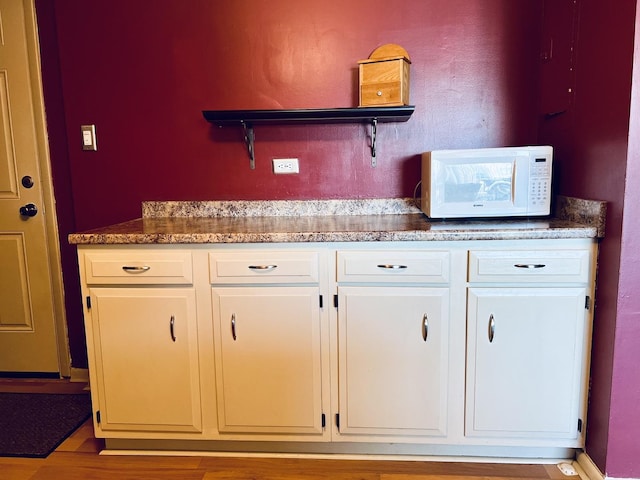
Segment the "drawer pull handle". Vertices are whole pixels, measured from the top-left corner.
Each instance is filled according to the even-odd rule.
[[[395,270],[404,269],[408,268],[407,267],[406,265],[390,264],[381,264],[377,265],[378,268]]]
[[[129,273],[142,273],[148,271],[152,267],[148,266],[126,266],[126,265],[121,268],[126,272]]]
[[[233,340],[235,341],[237,337],[236,336],[236,323],[235,312],[231,317],[231,331]]]
[[[543,264],[514,264],[514,267],[524,269],[538,269],[543,268],[547,265]]]
[[[495,332],[495,322],[493,314],[490,314],[488,326],[488,338],[490,343],[492,343],[494,338]]]
[[[175,321],[175,317],[173,314],[170,318],[170,335],[173,342],[176,342],[176,338],[174,328]]]
[[[422,337],[424,342],[426,342],[428,337],[429,327],[428,317],[426,313],[423,315],[422,328]]]
[[[249,265],[248,268],[252,270],[263,271],[272,270],[278,267],[277,266],[277,265],[272,264],[270,265]]]

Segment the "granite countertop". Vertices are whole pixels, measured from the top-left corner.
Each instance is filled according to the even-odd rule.
[[[599,238],[604,236],[606,202],[577,199],[569,197],[557,197],[552,218],[522,219],[429,220],[414,204],[413,199],[322,200],[290,201],[143,202],[142,217],[134,220],[88,231],[69,235],[69,242],[73,244],[174,244],[229,243],[312,242],[475,240],[584,238]]]

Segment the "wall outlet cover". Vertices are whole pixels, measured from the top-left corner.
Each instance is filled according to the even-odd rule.
[[[275,157],[272,161],[273,169],[274,174],[295,174],[299,173],[299,166],[297,158],[282,158],[276,159]]]
[[[578,476],[578,472],[572,464],[568,462],[563,462],[558,464],[557,465],[557,466],[562,473],[566,476]]]

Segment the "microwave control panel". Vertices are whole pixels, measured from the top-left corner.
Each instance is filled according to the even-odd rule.
[[[551,161],[546,158],[536,158],[531,162],[530,169],[530,193],[529,197],[530,201],[530,205],[533,209],[548,205],[550,200],[551,190]]]

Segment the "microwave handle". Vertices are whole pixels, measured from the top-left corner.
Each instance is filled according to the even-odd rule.
[[[516,174],[518,166],[518,164],[517,160],[514,160],[512,169],[511,190],[511,201],[512,205],[514,205],[516,201]]]

